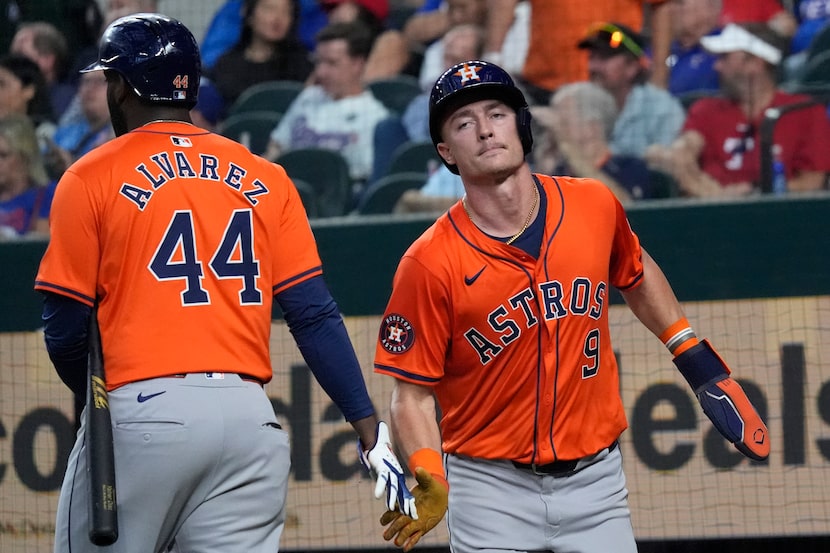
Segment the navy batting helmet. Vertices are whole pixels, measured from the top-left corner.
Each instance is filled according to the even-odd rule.
[[[143,13],[125,16],[111,23],[104,32],[99,45],[99,59],[81,71],[86,72],[97,70],[112,70],[121,74],[140,98],[155,102],[182,104],[189,108],[196,104],[201,72],[201,64],[198,45],[191,32],[180,21],[158,14]]]
[[[531,130],[531,114],[524,96],[506,71],[493,63],[474,60],[457,64],[445,71],[438,79],[432,89],[429,101],[429,125],[431,138],[435,146],[442,141],[441,126],[448,115],[457,108],[467,104],[486,99],[499,99],[516,111],[518,131],[525,155],[530,153],[533,141]],[[457,166],[444,163],[453,173],[458,174]]]

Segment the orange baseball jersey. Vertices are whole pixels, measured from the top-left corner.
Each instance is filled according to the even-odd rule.
[[[546,206],[541,252],[537,260],[522,250],[489,237],[474,227],[459,201],[415,241],[402,258],[393,281],[393,290],[381,324],[376,350],[375,371],[412,383],[433,386],[442,413],[441,426],[444,451],[454,454],[541,464],[585,457],[611,444],[627,426],[619,390],[618,371],[610,340],[607,310],[609,285],[625,290],[639,285],[643,272],[639,240],[631,229],[622,207],[606,186],[595,180],[537,175]]]
[[[99,147],[69,168],[58,184],[51,214],[51,239],[37,274],[35,289],[60,293],[91,306],[97,299],[108,388],[113,389],[125,383],[173,374],[205,371],[246,373],[268,382],[272,374],[268,345],[270,336],[273,295],[322,271],[316,244],[298,193],[282,168],[252,154],[240,144],[183,122],[152,122]]]

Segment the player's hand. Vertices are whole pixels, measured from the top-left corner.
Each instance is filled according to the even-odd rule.
[[[420,538],[436,526],[442,519],[447,511],[448,503],[448,488],[446,483],[436,478],[423,467],[417,467],[415,475],[418,484],[411,489],[419,515],[418,519],[414,519],[397,511],[389,510],[381,516],[380,523],[384,526],[388,525],[383,534],[384,539],[388,541],[394,539],[395,545],[402,547],[404,552],[410,551],[418,542]]]
[[[388,428],[385,422],[379,421],[376,431],[376,444],[371,450],[365,451],[362,442],[358,438],[358,451],[361,462],[375,481],[374,497],[380,499],[385,494],[385,502],[388,510],[393,511],[397,508],[400,513],[417,519],[418,515],[415,505],[415,499],[407,488],[403,470],[392,449]]]
[[[721,435],[733,444],[741,453],[754,460],[763,460],[768,457],[770,450],[767,428],[739,384],[729,376],[730,372],[729,368],[708,342],[705,340],[675,358],[674,362],[692,386],[704,412]]]

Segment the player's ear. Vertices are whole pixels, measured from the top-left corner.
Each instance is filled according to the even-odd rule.
[[[439,142],[436,146],[437,151],[444,161],[449,165],[456,165],[455,159],[450,148],[443,142]]]
[[[105,70],[105,76],[107,81],[108,91],[108,96],[114,100],[116,104],[122,104],[129,92],[129,85],[124,77],[116,71],[109,70]]]

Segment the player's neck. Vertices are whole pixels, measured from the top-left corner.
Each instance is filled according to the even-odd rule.
[[[538,211],[538,206],[540,202],[539,193],[532,175],[528,172],[528,178],[524,178],[507,181],[495,187],[480,188],[476,187],[468,187],[468,192],[462,200],[462,204],[468,217],[481,231],[491,236],[516,238],[532,223]]]
[[[156,123],[180,123],[192,125],[194,124],[190,121],[184,121],[180,119],[154,119],[145,123],[145,125]]]

